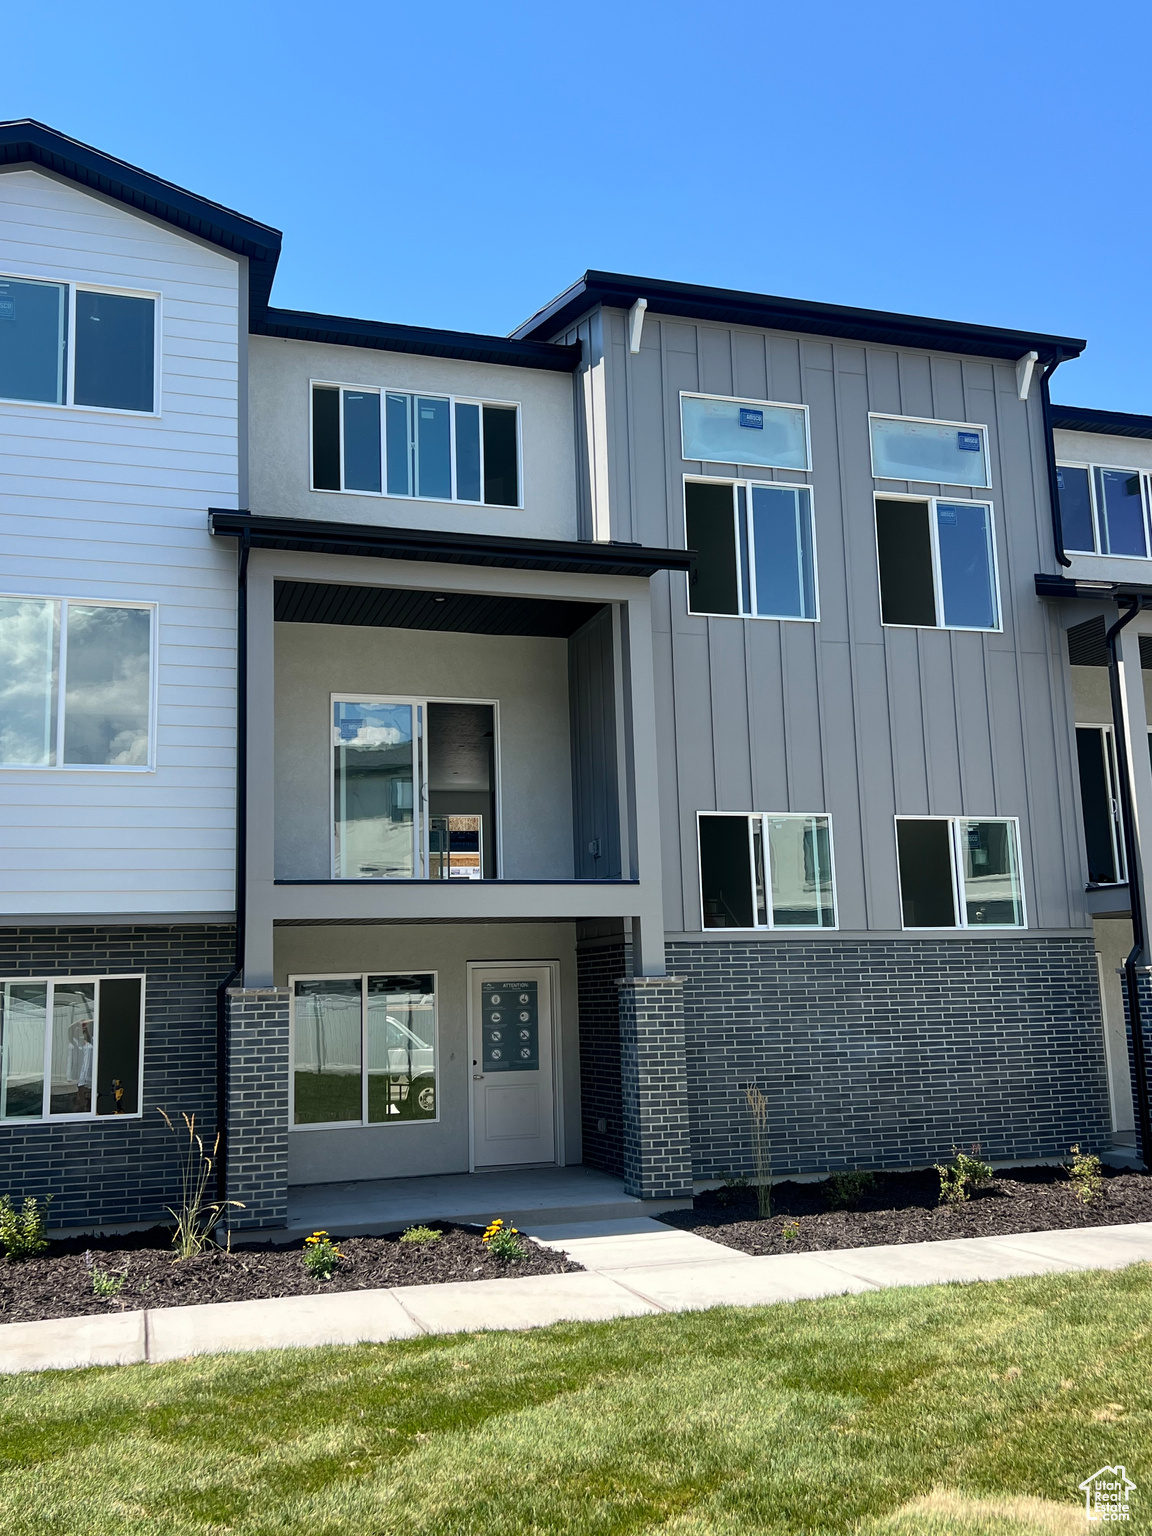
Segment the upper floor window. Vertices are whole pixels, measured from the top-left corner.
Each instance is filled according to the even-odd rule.
[[[1076,725],[1076,743],[1089,883],[1112,884],[1126,880],[1123,838],[1119,807],[1118,775],[1113,735],[1110,726]],[[1152,733],[1148,739],[1152,748]]]
[[[147,769],[151,762],[151,735],[154,608],[150,605],[12,596],[0,596],[0,767]]]
[[[0,399],[152,414],[156,408],[156,297],[35,279],[0,277]]]
[[[0,1120],[49,1120],[139,1115],[143,1044],[144,976],[138,976],[3,979],[0,983]]]
[[[811,466],[807,407],[681,392],[682,456],[685,460],[765,467],[807,472]]]
[[[904,928],[1025,927],[1019,855],[1018,824],[1013,818],[898,817],[896,821],[899,878]]]
[[[869,413],[873,474],[874,478],[985,488],[991,487],[986,428],[980,425],[891,416]]]
[[[707,480],[685,482],[686,546],[697,554],[689,582],[688,606],[692,613],[812,620],[817,618],[817,590],[811,490],[807,487]]]
[[[1150,550],[1149,525],[1150,492],[1149,475],[1138,470],[1099,466],[1062,464],[1057,467],[1057,483],[1065,549],[1072,552],[1095,553],[1147,558]]]
[[[1000,629],[997,572],[992,507],[985,502],[876,497],[876,521],[882,621],[885,625],[991,630]]]
[[[835,928],[836,921],[832,865],[830,819],[824,815],[699,813],[698,824],[703,928]]]
[[[516,405],[314,383],[312,390],[312,489],[456,501],[513,507],[520,506],[518,409]]]

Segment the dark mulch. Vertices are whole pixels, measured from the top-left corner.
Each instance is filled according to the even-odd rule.
[[[939,1205],[939,1179],[933,1172],[876,1175],[875,1189],[859,1198],[852,1209],[830,1209],[821,1184],[786,1181],[773,1186],[771,1218],[758,1217],[755,1192],[745,1189],[710,1191],[696,1197],[693,1209],[666,1212],[660,1220],[747,1253],[759,1255],[803,1252],[1152,1221],[1152,1175],[1104,1168],[1101,1197],[1086,1206],[1075,1198],[1062,1168],[1039,1166],[1006,1171],[962,1205]],[[797,1228],[790,1241],[783,1237],[785,1227]]]
[[[560,1273],[582,1269],[562,1254],[523,1239],[526,1257],[512,1262],[496,1259],[483,1247],[478,1229],[435,1223],[445,1236],[427,1245],[401,1244],[397,1235],[386,1237],[353,1237],[337,1240],[344,1260],[330,1282],[311,1279],[301,1263],[302,1243],[209,1249],[197,1257],[173,1262],[169,1230],[158,1227],[146,1232],[102,1238],[75,1238],[53,1242],[45,1255],[16,1262],[0,1259],[0,1323],[154,1308],[400,1286]],[[98,1270],[126,1276],[123,1288],[115,1298],[96,1297],[86,1252]]]

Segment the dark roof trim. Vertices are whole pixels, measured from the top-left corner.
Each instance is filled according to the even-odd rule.
[[[444,533],[419,529],[378,527],[209,509],[209,527],[214,536],[246,537],[251,547],[425,561],[453,564],[648,577],[660,569],[689,571],[694,557],[693,551],[650,548],[630,544],[495,537],[490,535]]]
[[[1114,582],[1105,580],[1095,581],[1065,577],[1038,572],[1034,577],[1035,589],[1038,597],[1058,599],[1079,599],[1114,602],[1121,602],[1131,599],[1144,599],[1152,597],[1152,583]]]
[[[863,309],[589,270],[581,279],[513,332],[515,338],[549,338],[561,332],[579,317],[600,305],[627,309],[640,297],[646,298],[648,312],[732,324],[838,337],[860,341],[990,357],[1013,361],[1034,349],[1044,364],[1077,356],[1087,344],[1083,340]]]
[[[570,373],[580,364],[581,347],[554,344],[544,341],[527,341],[288,310],[269,309],[249,326],[253,334],[389,351],[459,359]]]
[[[1051,409],[1051,424],[1054,429],[1059,429],[1136,438],[1152,439],[1152,416],[1100,410],[1091,408],[1053,405]]]
[[[230,252],[247,257],[249,264],[249,300],[251,314],[261,314],[267,305],[281,247],[282,233],[57,132],[36,120],[26,119],[0,123],[0,166],[32,164],[116,200]]]

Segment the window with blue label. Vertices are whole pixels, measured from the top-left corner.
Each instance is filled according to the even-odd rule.
[[[1000,619],[993,508],[983,501],[877,497],[875,507],[882,622],[886,625],[976,630],[999,630]]]
[[[1026,926],[1020,862],[1018,824],[1015,818],[900,817],[895,820],[903,928],[1022,928]]]
[[[991,486],[985,426],[869,414],[873,476],[878,479],[987,489]]]
[[[1064,547],[1069,553],[1091,553],[1147,559],[1152,546],[1150,535],[1151,484],[1148,474],[1139,470],[1095,465],[1060,464],[1057,468],[1057,482]]]
[[[811,467],[807,407],[715,396],[681,393],[682,456],[686,461],[733,464],[807,472]]]

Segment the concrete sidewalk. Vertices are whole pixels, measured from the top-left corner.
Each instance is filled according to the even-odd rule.
[[[1152,1222],[1138,1224],[756,1258],[643,1216],[638,1218],[537,1227],[530,1235],[583,1265],[584,1272],[360,1291],[149,1310],[0,1326],[0,1373],[173,1360],[206,1353],[391,1340],[430,1334],[537,1327],[565,1321],[596,1321],[722,1306],[752,1306],[908,1285],[998,1279],[1093,1268],[1117,1268],[1152,1259]]]

